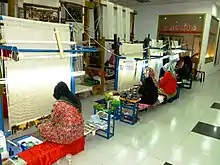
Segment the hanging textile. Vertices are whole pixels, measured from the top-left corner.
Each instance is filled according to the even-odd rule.
[[[108,18],[107,20],[108,24],[107,22],[108,28],[108,34],[107,39],[113,39],[114,37],[114,31],[113,33],[114,26],[114,22],[113,24],[114,20],[114,4],[110,2],[107,2],[107,18]]]
[[[10,127],[18,124],[44,116],[50,114],[54,103],[53,93],[53,89],[59,81],[63,81],[70,85],[70,80],[71,76],[70,69],[70,58],[66,57],[65,59],[55,58],[43,58],[50,55],[54,57],[55,53],[20,53],[24,58],[17,62],[11,61],[6,61],[6,77],[8,78],[7,85],[8,100],[9,116],[9,123]],[[16,18],[6,17],[3,16],[3,22],[5,26],[3,28],[4,39],[8,42],[9,40],[18,41],[55,41],[54,32],[54,28],[58,29],[60,33],[62,41],[70,41],[70,36],[69,25],[44,22],[20,19]],[[27,49],[57,49],[57,44],[34,44],[11,44],[12,46],[16,46],[20,48]],[[63,45],[63,49],[70,49],[70,45]],[[25,58],[31,58],[33,59],[24,59]]]
[[[125,43],[126,37],[126,19],[125,12],[123,9],[122,16],[122,20],[123,18],[122,22],[123,36],[123,38],[122,38]]]
[[[125,10],[125,41],[128,42],[130,41],[130,24],[131,26],[130,21],[131,23],[130,18],[130,10],[131,9],[127,8]]]
[[[121,59],[119,60],[118,75],[118,91],[122,91],[130,88],[131,87],[140,83],[141,75],[142,73],[143,61],[136,61],[131,58],[127,58],[129,59]]]
[[[108,36],[108,33],[109,23],[108,19],[107,6],[102,5],[102,29],[101,27],[102,32],[102,36],[106,38],[107,40]]]
[[[152,59],[148,61],[148,67],[152,68],[154,71],[155,75],[155,79],[158,81],[159,80],[159,76],[160,70],[163,66],[163,61],[160,59]]]
[[[117,34],[117,8],[114,8],[114,13],[113,26],[113,34]]]
[[[94,21],[98,21],[99,20],[94,20],[94,11],[93,10],[95,9],[89,9],[89,27],[87,27],[90,35],[92,38],[95,38],[95,31],[96,27],[94,25]]]
[[[119,38],[120,36],[120,39],[124,39],[123,24],[123,10],[122,6],[119,6],[118,4],[117,9],[117,34]]]

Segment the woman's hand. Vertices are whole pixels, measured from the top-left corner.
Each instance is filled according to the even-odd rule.
[[[141,82],[138,84],[141,86],[144,84]]]

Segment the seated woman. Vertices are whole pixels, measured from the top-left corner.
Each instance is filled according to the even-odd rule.
[[[171,63],[170,63],[166,65],[163,68],[165,72],[163,77],[160,79],[158,87],[159,87],[159,94],[161,94],[167,97],[168,99],[168,97],[176,94],[177,84],[177,82],[175,74],[175,68],[176,64],[177,63],[173,62]]]
[[[60,144],[69,144],[80,138],[85,135],[84,134],[84,121],[81,112],[81,103],[79,99],[75,97],[64,82],[60,82],[55,86],[53,97],[57,100],[55,104],[54,105],[53,110],[51,115],[51,119],[49,122],[41,124],[38,128],[39,128],[40,134],[45,140]]]
[[[168,70],[169,64],[170,63],[166,63],[162,68],[161,66],[159,77],[160,78],[164,77],[165,72]]]
[[[178,62],[177,76],[178,82],[180,82],[184,79],[188,79],[187,80],[189,79],[192,72],[193,63],[192,62],[191,58],[188,56],[184,56],[186,57],[182,57]]]
[[[157,83],[155,77],[154,72],[152,68],[147,68],[145,72],[145,78],[138,91],[138,93],[142,95],[140,103],[143,104],[152,105],[156,103],[158,98],[158,92]],[[140,109],[145,109],[141,107],[140,107]]]

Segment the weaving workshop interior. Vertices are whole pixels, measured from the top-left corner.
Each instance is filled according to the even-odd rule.
[[[0,0],[0,159],[0,165],[147,165],[219,165],[220,131],[220,48],[219,22],[220,18],[220,0],[214,0],[84,0]]]

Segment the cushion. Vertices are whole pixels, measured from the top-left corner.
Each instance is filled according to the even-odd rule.
[[[33,147],[28,150],[25,151],[18,154],[19,157],[26,161],[28,165],[51,165],[68,154],[70,154],[75,155],[84,150],[85,140],[84,136],[83,138],[82,136],[81,138],[77,140],[70,144],[64,145],[53,143],[48,141],[44,142],[41,144]]]
[[[153,105],[139,103],[138,108],[140,111],[145,110],[143,109],[147,109],[151,107],[156,106],[164,102],[165,96],[161,95],[158,95],[158,101]]]

